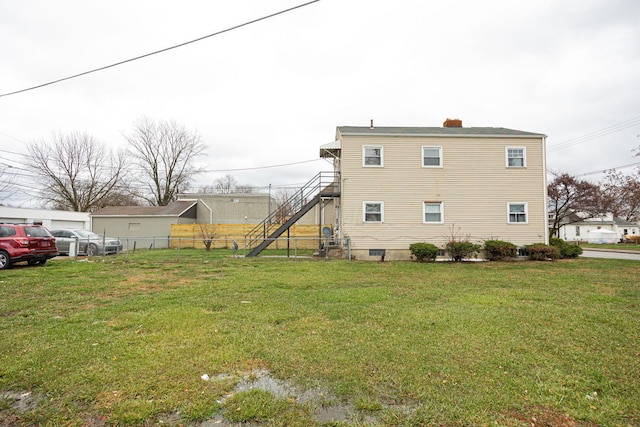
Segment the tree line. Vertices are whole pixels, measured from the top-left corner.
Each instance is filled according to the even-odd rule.
[[[195,176],[204,171],[195,164],[196,159],[204,153],[205,148],[200,135],[175,122],[143,118],[136,121],[131,132],[124,135],[128,147],[114,151],[86,132],[55,133],[47,140],[34,141],[27,145],[29,170],[33,175],[43,207],[70,211],[91,212],[106,206],[120,206],[141,205],[164,206],[176,200],[179,194],[191,189]],[[234,177],[227,175],[200,189],[203,193],[225,193],[254,192],[251,186],[239,184]],[[16,193],[17,179],[6,170],[0,170],[0,190],[7,194]]]

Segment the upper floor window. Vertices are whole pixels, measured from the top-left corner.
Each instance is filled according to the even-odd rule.
[[[520,167],[526,167],[526,147],[506,147],[506,166],[515,168]]]
[[[383,146],[363,146],[363,166],[382,167],[383,165]]]
[[[422,163],[423,167],[442,167],[442,147],[424,146],[422,148]]]
[[[383,222],[384,206],[384,202],[363,202],[363,222]]]
[[[423,207],[423,223],[444,223],[443,214],[443,202],[424,202]]]
[[[526,224],[528,221],[528,207],[526,202],[513,202],[508,204],[508,224]]]

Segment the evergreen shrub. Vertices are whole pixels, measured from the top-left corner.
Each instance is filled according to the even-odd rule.
[[[549,245],[543,244],[535,244],[527,246],[527,251],[529,255],[529,259],[538,261],[551,260],[555,260],[561,257],[560,251],[557,247]]]
[[[498,240],[486,240],[484,246],[485,256],[487,260],[494,261],[498,261],[517,257],[517,246],[509,242]]]
[[[411,254],[415,257],[417,261],[422,262],[426,260],[431,261],[435,260],[438,253],[438,249],[435,245],[427,243],[415,243],[410,245],[409,250],[410,248]]]

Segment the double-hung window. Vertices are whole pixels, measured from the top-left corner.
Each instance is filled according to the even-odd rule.
[[[435,167],[435,168],[443,166],[442,157],[442,147],[434,146],[422,146],[422,166],[425,167]]]
[[[444,221],[443,202],[424,202],[423,207],[423,223],[443,223]]]
[[[364,145],[363,148],[363,166],[368,167],[384,167],[383,154],[383,146],[368,146]]]
[[[521,168],[526,167],[526,147],[506,147],[506,166],[509,168]]]
[[[528,207],[526,202],[509,202],[508,205],[508,224],[526,224],[528,221]]]
[[[363,221],[367,223],[379,223],[383,222],[384,218],[384,202],[363,202]]]

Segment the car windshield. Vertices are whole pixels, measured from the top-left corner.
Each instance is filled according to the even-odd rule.
[[[84,230],[76,230],[75,232],[80,238],[89,239],[100,239],[100,236],[92,232]]]

